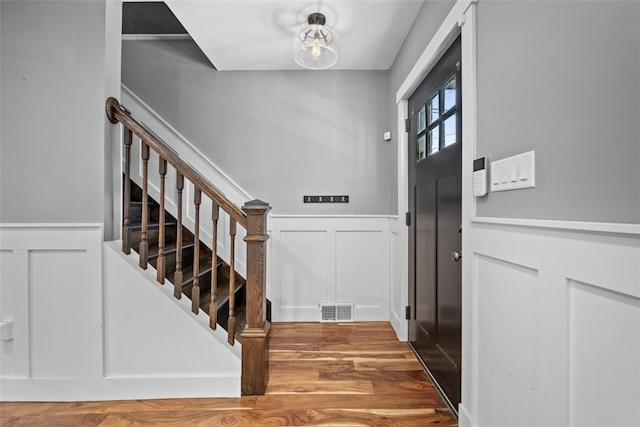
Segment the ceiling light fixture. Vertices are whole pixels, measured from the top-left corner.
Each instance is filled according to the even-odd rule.
[[[296,62],[304,68],[318,70],[330,68],[337,62],[337,41],[334,32],[329,28],[325,26],[326,19],[324,15],[320,13],[313,13],[308,16],[308,26],[306,26],[300,31],[296,33],[294,40],[294,58]]]

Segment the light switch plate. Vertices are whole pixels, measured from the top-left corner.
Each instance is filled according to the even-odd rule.
[[[530,151],[525,153],[491,162],[491,186],[490,191],[495,192],[535,187],[535,151]]]

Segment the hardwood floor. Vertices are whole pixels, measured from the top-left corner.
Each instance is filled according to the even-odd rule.
[[[407,344],[398,341],[392,328],[387,322],[362,322],[358,323],[274,323],[271,329],[269,385],[265,396],[216,399],[176,399],[129,401],[50,403],[0,403],[0,426],[137,426],[142,425],[165,426],[436,426],[457,426],[457,421],[435,389]]]

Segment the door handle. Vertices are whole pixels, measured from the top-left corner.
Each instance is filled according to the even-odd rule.
[[[462,258],[462,256],[460,252],[456,250],[455,250],[451,252],[451,259],[456,262],[459,262]]]

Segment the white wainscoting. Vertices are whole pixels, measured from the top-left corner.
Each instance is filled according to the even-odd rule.
[[[354,303],[354,321],[390,321],[390,310],[389,306],[391,273],[391,251],[393,239],[389,224],[391,217],[383,216],[270,216],[268,222],[270,238],[268,247],[267,292],[272,304],[273,321],[321,321],[320,303]]]
[[[0,224],[0,401],[56,401],[199,397],[236,397],[240,395],[240,346],[229,347],[223,330],[211,331],[206,314],[193,315],[187,298],[174,300],[170,285],[159,286],[152,270],[139,270],[135,255],[124,256],[117,242],[103,243],[102,224]]]
[[[460,426],[640,426],[640,285],[640,226],[624,225],[567,223],[529,220],[476,219],[471,224],[471,251],[463,256],[471,261],[471,315],[464,327],[472,329],[471,366],[463,366],[463,403],[460,408]]]
[[[44,382],[72,378],[79,379],[100,377],[102,373],[102,355],[101,351],[102,333],[102,254],[101,250],[102,224],[84,224],[52,225],[44,224],[24,225],[2,224],[0,228],[0,321],[13,324],[11,334],[0,342],[0,376],[2,382],[0,399],[19,398],[29,380]]]
[[[406,319],[406,306],[408,305],[407,260],[402,258],[407,251],[404,239],[406,235],[403,230],[406,229],[405,218],[396,217],[392,217],[389,222],[390,242],[390,254],[389,265],[391,278],[390,297],[390,321],[394,329],[399,340],[404,341],[408,340],[408,323]]]

